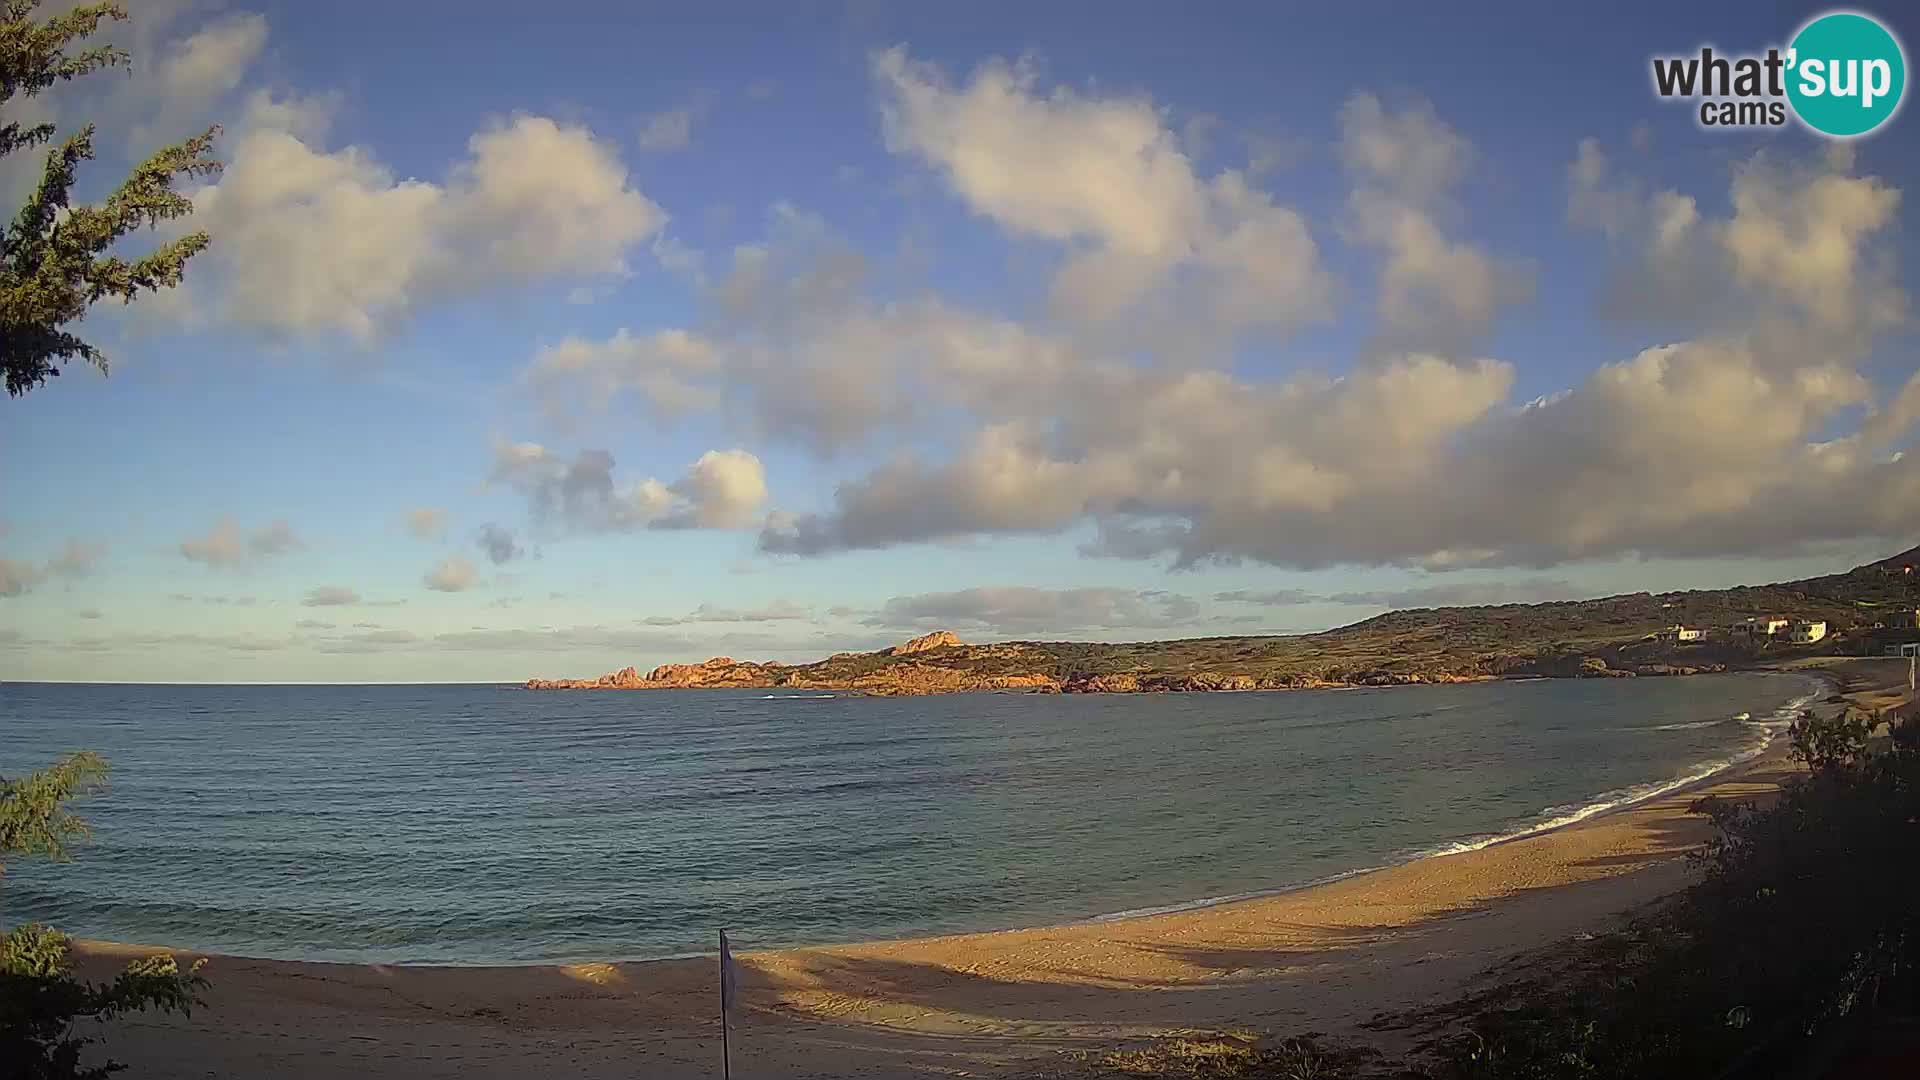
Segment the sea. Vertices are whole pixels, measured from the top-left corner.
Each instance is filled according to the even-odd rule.
[[[741,950],[1067,923],[1174,909],[1290,889],[1412,859],[1433,858],[1566,823],[1700,779],[1758,753],[1820,689],[1803,675],[1743,674],[1258,693],[1054,696],[982,693],[906,698],[767,691],[541,692],[498,686],[0,684],[0,776],[15,777],[72,750],[97,750],[111,763],[108,786],[75,805],[93,831],[68,864],[12,858],[0,880],[0,926],[38,920],[79,936],[266,958],[384,963],[495,964],[637,960],[712,952],[722,927]]]

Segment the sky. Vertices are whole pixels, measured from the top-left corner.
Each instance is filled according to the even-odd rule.
[[[131,21],[102,31],[134,64],[7,104],[7,117],[99,126],[78,195],[98,199],[145,152],[218,123],[222,175],[188,184],[192,218],[130,240],[130,250],[195,227],[214,238],[176,291],[95,308],[78,330],[111,357],[107,376],[81,365],[0,409],[0,679],[242,682],[514,681],[724,655],[794,662],[949,628],[967,639],[1116,640],[1316,631],[1398,607],[1534,601],[1792,579],[1864,563],[1920,540],[1920,367],[1902,256],[1917,249],[1907,193],[1920,173],[1911,114],[1847,143],[1788,127],[1716,132],[1651,91],[1650,56],[1778,46],[1821,7],[1750,3],[1610,7],[1342,5],[715,3],[684,11],[609,2],[134,2]],[[0,161],[0,196],[17,203],[40,166],[25,152]]]

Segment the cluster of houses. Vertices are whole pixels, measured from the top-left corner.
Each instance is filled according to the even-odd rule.
[[[1794,644],[1814,644],[1828,636],[1828,623],[1823,620],[1806,620],[1798,621],[1774,617],[1754,617],[1735,624],[1728,629],[1729,636],[1737,638],[1783,639]],[[1708,636],[1708,629],[1675,625],[1657,635],[1664,639],[1682,643],[1704,641]]]
[[[1710,632],[1717,637],[1721,634],[1735,640],[1788,643],[1794,645],[1811,645],[1827,639],[1831,631],[1826,620],[1796,620],[1774,616],[1747,618],[1721,631]],[[1858,639],[1862,655],[1920,656],[1920,610],[1902,609],[1889,611]],[[1673,625],[1653,634],[1648,638],[1677,643],[1701,643],[1709,638],[1710,630],[1697,626]],[[1896,568],[1887,572],[1900,573],[1905,568]]]

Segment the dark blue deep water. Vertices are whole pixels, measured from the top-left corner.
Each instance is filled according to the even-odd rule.
[[[1800,676],[1743,674],[1673,679],[1551,681],[1345,691],[1070,697],[977,694],[900,700],[759,691],[538,693],[493,686],[266,686],[0,685],[0,775],[18,775],[73,749],[97,749],[113,764],[110,787],[81,804],[95,837],[68,866],[15,861],[0,888],[0,926],[32,918],[84,936],[267,957],[361,961],[479,963],[637,959],[709,950],[717,927],[751,948],[1044,924],[1287,887],[1544,824],[1705,772],[1759,746],[1782,705],[1814,689]]]

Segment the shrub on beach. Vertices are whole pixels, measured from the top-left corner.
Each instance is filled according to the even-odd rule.
[[[98,984],[76,979],[70,967],[67,936],[39,924],[26,924],[0,937],[0,1079],[98,1080],[124,1067],[110,1060],[91,1065],[81,1063],[82,1050],[92,1040],[75,1033],[75,1022],[106,1020],[125,1012],[149,1008],[186,1013],[197,1000],[194,995],[207,984],[196,965],[183,973],[171,956],[161,955],[136,959],[110,983]],[[98,756],[83,753],[66,757],[48,769],[14,780],[0,779],[0,855],[37,855],[65,861],[69,844],[86,837],[86,826],[65,808],[69,800],[100,783],[107,766]]]

